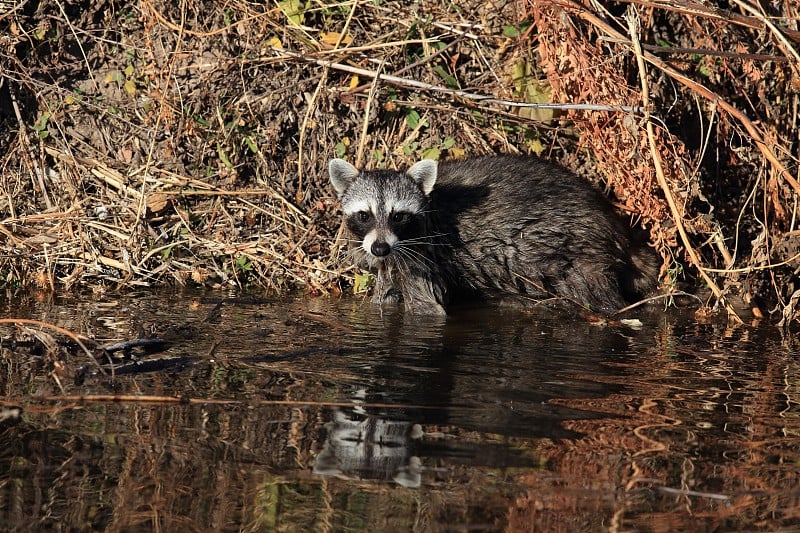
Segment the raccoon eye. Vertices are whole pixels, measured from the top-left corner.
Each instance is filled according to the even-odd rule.
[[[365,223],[370,221],[372,217],[371,213],[367,211],[360,211],[356,213],[356,219],[361,223]]]
[[[396,225],[402,225],[407,223],[411,217],[410,213],[404,212],[399,212],[395,213],[392,213],[390,218],[392,223]]]

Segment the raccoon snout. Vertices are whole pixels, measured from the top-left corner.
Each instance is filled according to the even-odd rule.
[[[377,257],[384,257],[388,255],[391,251],[391,247],[388,243],[384,242],[374,242],[371,246],[370,250],[373,255]]]

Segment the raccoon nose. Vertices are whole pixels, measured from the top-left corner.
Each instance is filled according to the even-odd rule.
[[[371,252],[374,256],[379,257],[383,257],[389,255],[391,248],[389,244],[385,242],[374,242],[371,246]]]

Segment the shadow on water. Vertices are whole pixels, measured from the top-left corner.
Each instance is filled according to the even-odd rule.
[[[4,316],[40,320],[85,335],[104,347],[116,366],[97,364],[85,353],[67,350],[57,334],[52,352],[37,353],[22,342],[42,328],[0,328],[3,402],[0,429],[0,529],[38,529],[291,530],[373,531],[418,530],[725,530],[790,528],[799,524],[797,465],[800,461],[796,351],[769,326],[729,328],[724,324],[697,324],[688,316],[652,314],[640,330],[596,326],[548,313],[535,316],[505,309],[464,309],[447,318],[412,318],[351,299],[258,300],[216,295],[148,293],[118,297],[37,300],[32,294],[17,298],[2,311]],[[162,347],[146,346],[107,348],[121,341],[155,336],[165,341]]]

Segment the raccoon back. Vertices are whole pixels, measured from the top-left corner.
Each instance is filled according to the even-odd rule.
[[[438,179],[429,199],[434,229],[446,236],[449,257],[442,258],[451,263],[450,281],[465,290],[481,292],[495,290],[538,297],[549,295],[563,297],[603,311],[621,307],[653,289],[657,280],[657,262],[652,249],[635,241],[629,225],[616,214],[607,199],[596,189],[573,173],[559,166],[527,156],[494,156],[445,162],[440,165]]]

